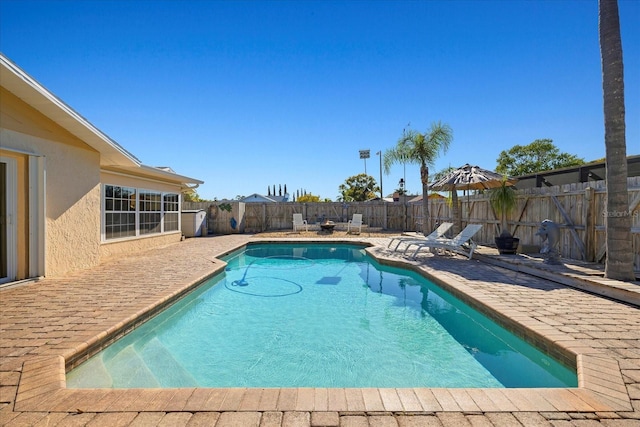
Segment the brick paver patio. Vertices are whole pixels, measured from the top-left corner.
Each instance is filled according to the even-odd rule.
[[[184,426],[323,426],[346,427],[356,426],[397,427],[422,426],[640,426],[640,309],[636,306],[600,296],[486,262],[446,256],[421,255],[410,267],[424,270],[449,290],[561,358],[576,360],[580,384],[576,389],[255,389],[240,388],[222,389],[69,390],[65,388],[65,366],[80,362],[80,356],[133,328],[142,313],[162,308],[225,265],[215,258],[251,241],[262,240],[245,234],[191,239],[159,249],[113,259],[93,269],[58,278],[49,278],[0,291],[0,425],[13,426]],[[368,251],[383,262],[407,263],[403,257],[386,249],[387,238],[363,237],[358,239],[373,245]],[[592,275],[587,265],[570,273]],[[526,261],[531,269],[539,261]],[[611,287],[637,285],[612,283]]]

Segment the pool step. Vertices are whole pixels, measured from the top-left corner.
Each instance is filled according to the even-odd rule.
[[[96,357],[91,359],[90,359],[67,374],[67,388],[112,388],[112,378],[100,357]]]
[[[166,348],[157,338],[153,338],[139,351],[146,365],[151,372],[155,372],[163,376],[157,380],[161,387],[194,387],[199,386],[197,382],[188,371],[184,369],[180,363],[176,360]]]
[[[136,349],[133,345],[129,345],[118,351],[112,349],[108,357],[95,357],[75,369],[67,378],[69,388],[128,388],[193,387],[197,386],[196,380],[173,357],[160,341],[154,337],[146,342],[142,348]]]
[[[145,362],[135,350],[131,344],[121,351],[114,357],[105,362],[105,366],[111,375],[114,388],[126,388],[130,387],[143,388],[153,388],[160,387],[160,384],[147,366]]]

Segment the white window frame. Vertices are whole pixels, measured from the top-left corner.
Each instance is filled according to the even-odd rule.
[[[181,233],[181,194],[178,192],[166,192],[144,188],[140,188],[124,185],[105,183],[102,186],[101,209],[101,238],[102,242],[107,242],[122,241],[175,233]],[[120,237],[112,237],[108,238],[106,232],[107,226],[106,222],[107,214],[115,211],[107,210],[106,201],[107,187],[120,187],[134,190],[135,194],[135,209],[126,212],[133,213],[135,217],[135,232],[133,235]],[[141,217],[147,214],[152,214],[156,212],[160,214],[160,219],[157,230],[141,232]],[[174,214],[178,214],[178,228],[175,230],[165,230],[165,214]],[[173,203],[175,202],[165,201],[166,196],[177,196],[177,210],[165,210],[165,203]],[[151,194],[160,196],[155,200],[149,201],[143,196],[146,194]],[[147,205],[151,204],[152,207],[157,203],[159,207],[159,211],[153,209],[149,210]]]
[[[102,198],[102,241],[112,241],[132,238],[136,238],[138,227],[136,211],[137,209],[138,190],[136,188],[128,186],[107,184],[103,185]],[[129,215],[134,214],[134,229],[132,235],[128,235],[116,237],[107,237],[107,215]],[[121,204],[119,209],[112,208],[107,210],[107,187],[114,187],[114,192],[117,187],[128,191],[132,191],[133,201],[133,209],[122,209],[122,204],[125,199],[122,196],[113,198],[112,203],[114,204]],[[127,199],[130,206],[132,202],[129,196]]]
[[[162,228],[163,232],[176,232],[181,230],[181,220],[180,222],[181,214],[181,198],[179,193],[162,193],[162,200],[163,211],[162,220]],[[176,230],[167,230],[166,223],[167,216],[176,214]],[[166,198],[176,196],[176,201],[168,200]],[[174,206],[175,210],[167,209],[168,206]]]
[[[136,214],[138,218],[138,227],[137,232],[142,236],[158,234],[162,234],[163,230],[163,217],[164,213],[163,204],[163,193],[159,191],[142,189],[138,189],[138,193],[137,210]],[[159,216],[157,221],[149,221],[146,219],[154,217]],[[147,228],[148,223],[154,227],[148,230]]]
[[[45,251],[46,253],[46,216],[45,212],[46,206],[46,158],[43,156],[29,155],[29,256],[29,273],[30,277],[34,277],[45,276],[46,270]]]

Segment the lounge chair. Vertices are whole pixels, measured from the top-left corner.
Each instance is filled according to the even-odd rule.
[[[453,226],[453,223],[447,222],[443,222],[431,233],[428,235],[423,237],[419,237],[411,236],[413,237],[405,236],[395,237],[391,239],[387,247],[387,248],[391,248],[392,244],[396,243],[395,248],[394,246],[393,251],[397,251],[400,245],[404,243],[407,244],[411,242],[422,243],[440,238],[442,238],[447,231]]]
[[[294,213],[293,216],[293,228],[294,232],[300,231],[297,229],[304,227],[305,231],[308,231],[308,224],[307,220],[303,220],[302,214]]]
[[[415,245],[416,248],[411,258],[415,259],[419,251],[424,248],[441,249],[445,251],[455,252],[467,256],[471,259],[476,248],[477,248],[477,244],[471,238],[482,228],[482,224],[468,224],[460,233],[451,239],[435,239],[431,241],[419,243],[410,243],[409,246]]]
[[[358,233],[361,233],[362,223],[362,214],[353,214],[353,215],[352,219],[348,221],[347,228],[347,233],[351,233],[351,229],[358,229]]]

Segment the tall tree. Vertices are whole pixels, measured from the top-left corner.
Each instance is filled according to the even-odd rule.
[[[358,201],[365,201],[376,197],[375,193],[380,191],[375,180],[372,176],[365,174],[359,174],[348,178],[347,178],[345,182],[339,186],[340,200],[345,202]]]
[[[622,43],[621,39],[618,6],[617,0],[599,0],[599,31],[602,71],[606,158],[605,160],[607,197],[605,219],[606,241],[606,252],[605,277],[620,280],[634,280],[632,243],[631,242],[631,220],[628,201],[624,91]]]
[[[201,198],[197,192],[197,191],[193,190],[191,191],[182,193],[183,195],[183,201],[188,202],[200,202],[205,201],[205,200]]]
[[[320,202],[320,197],[315,195],[309,194],[306,195],[302,196],[298,199],[299,204],[300,203],[307,203]]]
[[[511,149],[502,151],[497,160],[496,172],[510,176],[518,176],[565,167],[578,166],[585,163],[584,159],[568,153],[560,152],[551,139],[538,139],[527,145],[515,145]]]
[[[409,163],[419,165],[422,188],[423,231],[424,235],[429,234],[428,211],[428,201],[429,167],[433,165],[440,152],[446,152],[453,138],[453,131],[449,125],[438,122],[431,123],[430,127],[424,134],[410,129],[404,130],[395,147],[385,151],[383,161],[385,173],[388,174],[392,165],[398,163],[404,164]]]

